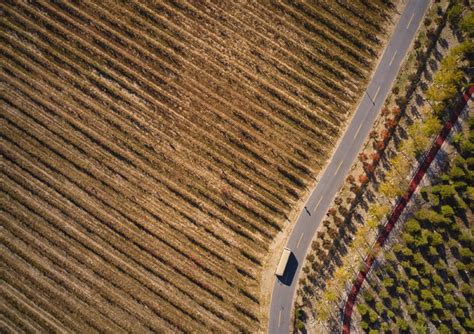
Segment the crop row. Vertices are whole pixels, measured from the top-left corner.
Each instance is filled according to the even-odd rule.
[[[327,1],[231,4],[218,1],[199,2],[176,0],[158,2],[50,2],[41,0],[27,4],[8,0],[1,3],[0,42],[2,105],[0,144],[2,159],[1,211],[3,268],[1,329],[20,328],[25,331],[174,332],[208,331],[213,332],[255,331],[260,323],[259,279],[267,250],[275,235],[283,229],[294,204],[306,190],[324,164],[370,68],[387,10],[383,1],[356,1],[351,3]]]

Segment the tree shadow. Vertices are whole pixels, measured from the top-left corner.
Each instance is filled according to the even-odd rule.
[[[449,45],[448,41],[444,38],[440,37],[438,41],[439,45],[444,49],[446,49],[450,46]]]
[[[422,83],[421,81],[420,86],[423,92],[426,92],[428,90],[428,86],[427,83],[423,82]]]
[[[425,104],[423,98],[420,94],[416,93],[415,96],[415,100],[416,104],[420,107],[424,105]],[[425,73],[428,73],[426,70]]]
[[[433,77],[432,73],[428,70],[428,69],[424,71],[423,74],[426,80],[430,82],[432,81]]]
[[[442,61],[440,60],[444,57],[443,56],[440,51],[436,48],[435,48],[433,52],[433,54],[435,58],[438,61]]]

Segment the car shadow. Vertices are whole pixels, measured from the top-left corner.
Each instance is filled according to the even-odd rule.
[[[283,275],[277,277],[280,282],[285,285],[289,286],[291,285],[297,270],[298,265],[298,261],[296,257],[295,257],[293,253],[291,253],[289,257],[287,265]]]

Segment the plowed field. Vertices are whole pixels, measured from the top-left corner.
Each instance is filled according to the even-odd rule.
[[[8,1],[0,2],[0,123],[1,182],[0,203],[1,237],[0,331],[152,332],[253,332],[266,326],[260,318],[259,279],[271,240],[282,230],[295,202],[303,196],[328,157],[368,79],[382,45],[380,41],[392,10],[381,0],[281,2],[255,1]]]

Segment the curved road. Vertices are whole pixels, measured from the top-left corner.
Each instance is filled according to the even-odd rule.
[[[291,312],[299,274],[301,267],[314,234],[325,215],[336,193],[344,182],[347,173],[361,148],[394,81],[404,58],[429,5],[430,0],[409,0],[405,6],[388,44],[364,96],[330,161],[316,186],[311,193],[304,210],[300,214],[291,234],[286,247],[292,250],[294,256],[290,259],[285,275],[282,279],[275,279],[270,308],[268,333],[288,333],[290,329]]]

